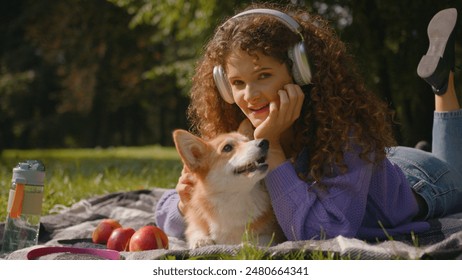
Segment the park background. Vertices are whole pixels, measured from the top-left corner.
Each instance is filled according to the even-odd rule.
[[[183,0],[0,0],[0,230],[7,215],[7,206],[13,167],[20,161],[27,159],[41,159],[47,168],[42,215],[55,214],[84,199],[115,192],[144,191],[155,187],[174,188],[182,168],[178,155],[172,145],[171,132],[177,128],[188,128],[185,112],[188,105],[188,93],[195,62],[200,57],[203,46],[217,25],[252,1]],[[419,60],[428,49],[427,24],[434,14],[443,8],[454,7],[462,14],[462,1],[415,0],[293,1],[273,1],[302,5],[308,10],[322,15],[329,20],[356,59],[369,88],[378,94],[396,113],[395,135],[400,145],[413,146],[419,140],[431,140],[432,113],[434,106],[433,94],[429,86],[417,76],[416,70]],[[462,65],[462,27],[459,19],[456,41],[456,65]],[[457,91],[462,94],[462,70],[456,71]]]
[[[176,128],[188,128],[185,112],[188,105],[188,92],[195,63],[201,54],[203,46],[219,23],[253,1],[183,0],[14,0],[0,0],[0,149],[80,148],[153,145],[172,146],[171,132]],[[396,113],[395,133],[399,144],[412,147],[420,140],[431,140],[432,115],[434,103],[430,87],[416,75],[416,67],[428,47],[427,24],[436,11],[449,7],[456,7],[462,13],[462,1],[410,0],[273,1],[302,5],[308,10],[322,15],[329,20],[356,59],[370,89],[377,93]],[[461,65],[462,35],[459,20],[456,47],[456,65]],[[457,91],[462,92],[462,79],[460,69],[456,74]]]

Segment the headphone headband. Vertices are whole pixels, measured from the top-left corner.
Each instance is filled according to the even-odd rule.
[[[304,41],[304,38],[301,31],[302,31],[302,27],[290,16],[284,13],[277,10],[269,9],[252,9],[240,13],[236,15],[231,18],[232,19],[247,15],[258,14],[271,15],[276,17],[290,29],[301,37],[302,41]]]
[[[283,24],[288,27],[291,31],[300,36],[301,40],[293,46],[288,49],[288,57],[293,61],[292,74],[294,81],[301,86],[310,84],[312,76],[307,54],[304,45],[304,38],[302,33],[303,29],[297,22],[297,21],[290,16],[282,12],[271,9],[252,9],[240,13],[232,17],[231,20],[240,17],[249,15],[262,14],[275,17],[277,19]],[[228,103],[232,104],[234,103],[234,99],[231,88],[222,65],[216,65],[213,70],[213,79],[218,90],[223,99]]]

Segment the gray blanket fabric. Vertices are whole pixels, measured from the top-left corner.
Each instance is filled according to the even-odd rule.
[[[65,246],[102,248],[106,246],[93,244],[91,240],[91,233],[101,220],[105,218],[112,218],[117,220],[125,227],[131,227],[136,229],[148,224],[155,224],[154,211],[156,203],[165,190],[158,188],[146,190],[112,193],[83,200],[69,207],[57,206],[52,210],[53,214],[42,217],[38,246],[22,249],[0,257],[2,259],[26,259],[27,253],[32,249],[45,246]],[[413,240],[407,236],[398,236],[390,240],[369,242],[340,236],[336,238],[325,240],[289,241],[267,248],[263,248],[267,257],[279,259],[290,254],[295,254],[310,258],[310,254],[327,254],[336,258],[363,259],[462,259],[462,213],[431,221],[431,230],[418,236]],[[236,255],[244,245],[214,245],[192,250],[188,249],[184,240],[169,237],[170,246],[168,250],[152,250],[140,252],[121,252],[121,258],[133,260],[142,259],[162,259],[168,257],[173,257],[177,259],[196,258],[205,258],[219,254]],[[57,253],[40,258],[44,259],[96,259],[96,256],[65,253]],[[0,241],[3,234],[4,224],[0,224]]]

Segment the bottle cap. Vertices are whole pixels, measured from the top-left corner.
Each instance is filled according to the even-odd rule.
[[[45,166],[41,161],[37,160],[28,160],[19,163],[13,170],[12,183],[22,184],[29,185],[42,186],[44,185],[45,173]]]

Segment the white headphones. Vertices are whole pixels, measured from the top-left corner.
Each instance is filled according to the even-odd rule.
[[[302,34],[302,28],[293,18],[286,14],[276,10],[268,9],[253,9],[238,14],[231,18],[232,19],[243,16],[257,14],[264,14],[273,16],[284,24],[295,33],[301,37],[301,41],[288,49],[288,57],[293,61],[292,74],[294,79],[297,84],[301,86],[306,85],[311,83],[312,74],[311,73],[310,67],[304,45],[304,38]],[[225,101],[231,104],[235,103],[230,85],[227,78],[224,70],[222,66],[219,65],[214,67],[213,72],[213,77],[218,90]]]

